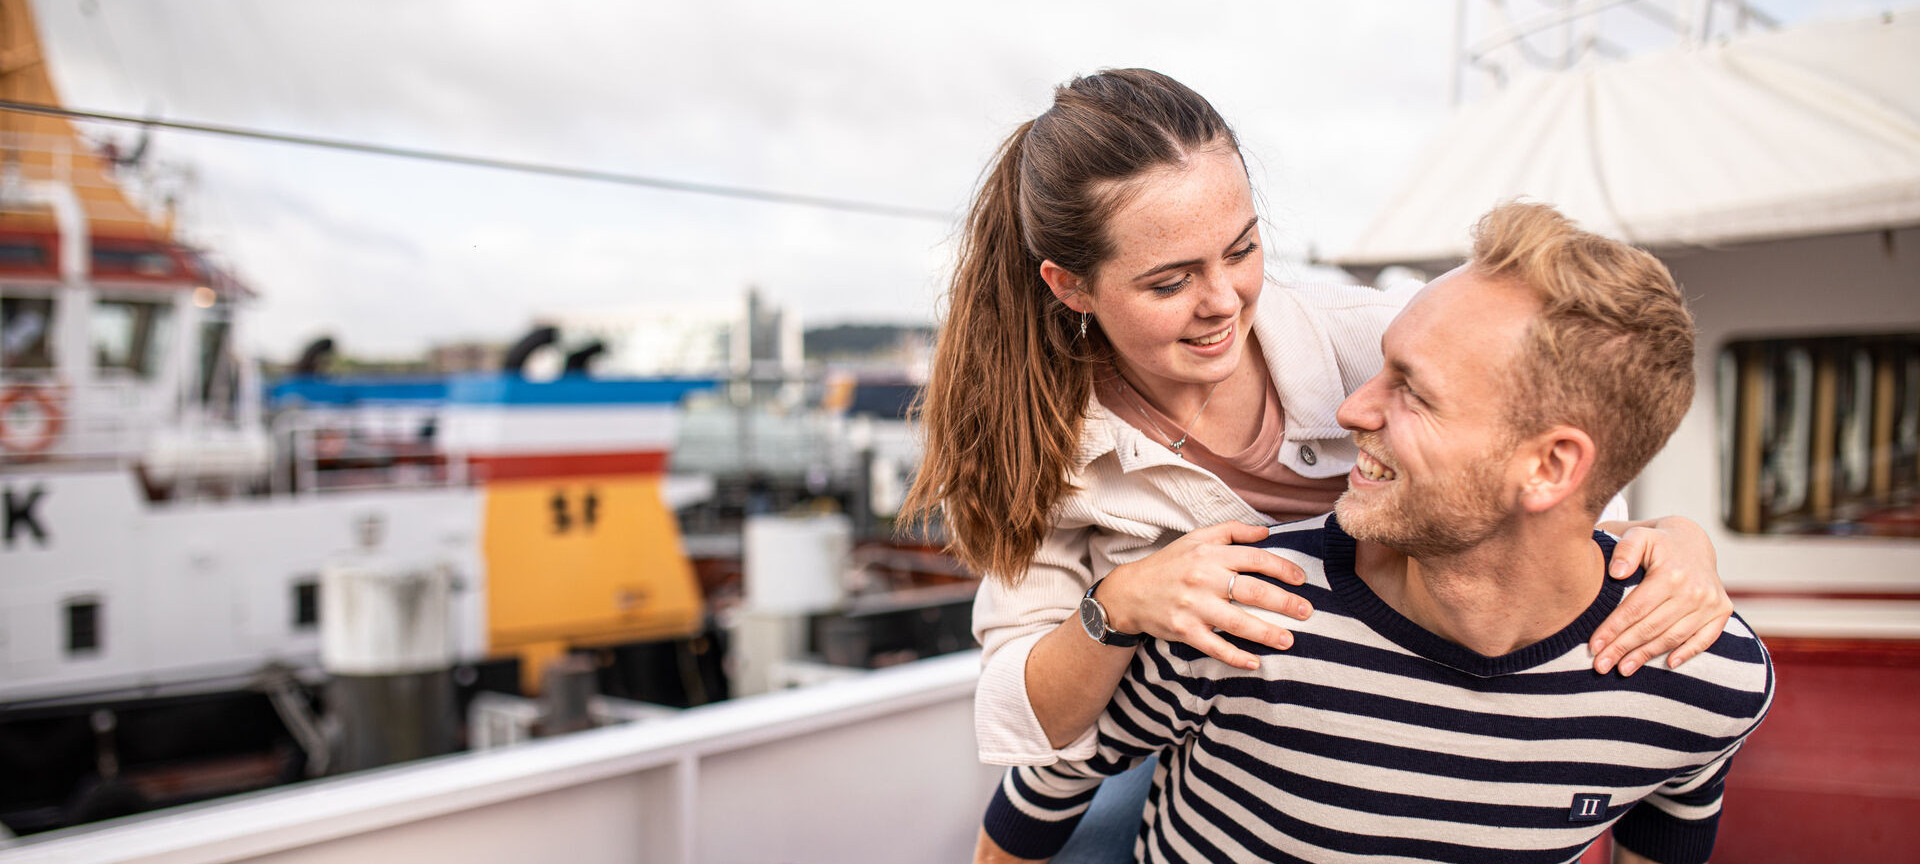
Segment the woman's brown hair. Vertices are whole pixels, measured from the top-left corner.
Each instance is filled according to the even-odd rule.
[[[926,451],[903,512],[921,520],[942,513],[953,553],[975,572],[1017,584],[1049,530],[1061,499],[1070,489],[1070,473],[1097,366],[1110,360],[1111,350],[1095,323],[1081,339],[1081,317],[1059,301],[1038,274],[1047,259],[1090,284],[1100,265],[1112,255],[1106,222],[1125,201],[1132,180],[1154,169],[1184,164],[1189,154],[1213,146],[1238,146],[1231,129],[1203,97],[1167,76],[1145,69],[1121,69],[1080,77],[1056,89],[1051,109],[1017,129],[1004,143],[972,202],[919,415]]]

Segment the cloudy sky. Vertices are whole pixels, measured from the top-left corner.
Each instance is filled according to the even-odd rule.
[[[515,160],[906,205],[959,214],[990,152],[1013,127],[1047,107],[1054,83],[1106,66],[1150,66],[1204,93],[1240,132],[1268,218],[1272,268],[1284,273],[1311,248],[1333,253],[1354,239],[1447,115],[1454,4],[1440,0],[1193,2],[983,0],[946,4],[820,0],[804,3],[449,0],[331,0],[322,4],[241,0],[40,0],[34,4],[57,86],[69,106]],[[151,152],[162,172],[189,178],[181,210],[187,239],[214,250],[263,295],[250,345],[264,357],[287,358],[312,336],[331,333],[354,355],[398,355],[457,339],[511,339],[542,311],[733,303],[748,283],[801,312],[807,323],[928,321],[935,316],[954,223],[841,213],[178,133],[156,134]],[[1789,22],[1870,14],[1904,4],[1869,0],[1759,0],[1758,6]],[[88,127],[87,134],[134,140],[128,129]]]

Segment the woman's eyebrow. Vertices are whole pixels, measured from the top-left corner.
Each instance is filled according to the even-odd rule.
[[[1134,279],[1138,280],[1145,279],[1169,270],[1192,266],[1202,263],[1199,259],[1190,259],[1181,261],[1171,262],[1160,265],[1137,275]],[[1258,220],[1257,216],[1250,220],[1239,234],[1228,245],[1229,249],[1237,245],[1248,236],[1257,224]]]

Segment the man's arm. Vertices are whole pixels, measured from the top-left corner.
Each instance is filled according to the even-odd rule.
[[[1203,684],[1188,675],[1186,663],[1174,655],[1174,647],[1154,639],[1140,649],[1109,706],[1098,722],[1097,751],[1088,760],[1062,761],[1046,766],[1023,766],[1009,769],[984,816],[983,839],[976,852],[976,861],[1046,860],[1058,852],[1079,822],[1101,781],[1130,769],[1140,761],[1183,739],[1196,727],[1204,713],[1198,689]]]
[[[1002,849],[983,827],[977,840],[974,864],[1043,864],[1049,859],[1025,859],[1016,857]]]
[[[1628,811],[1613,827],[1614,862],[1648,862],[1652,864],[1707,864],[1715,841],[1726,779],[1737,744],[1712,762],[1685,777],[1679,778],[1651,794]]]
[[[1612,864],[1659,864],[1619,845],[1613,844]],[[985,859],[994,862],[1014,862],[1019,859],[1005,858]]]

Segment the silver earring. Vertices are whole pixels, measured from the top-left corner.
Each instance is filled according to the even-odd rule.
[[[1088,323],[1090,312],[1083,311],[1081,316],[1077,338],[1085,338],[1087,333]]]

